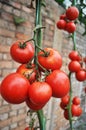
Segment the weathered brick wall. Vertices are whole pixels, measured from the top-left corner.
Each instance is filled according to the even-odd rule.
[[[18,39],[23,39],[28,40],[26,39],[32,38],[34,25],[35,12],[34,9],[27,8],[25,4],[29,4],[30,1],[26,0],[10,0],[10,3],[12,6],[5,5],[0,3],[0,80],[1,80],[8,74],[15,71],[19,64],[12,60],[12,59],[9,53],[10,47],[12,43]],[[56,22],[59,18],[60,14],[64,12],[63,8],[57,5],[54,1],[50,0],[48,0],[46,8],[42,10],[43,20],[43,25],[47,27],[43,31],[43,47],[47,46],[48,47],[52,47],[58,50],[61,54],[63,58],[63,65],[62,69],[68,73],[68,69],[67,66],[69,62],[68,55],[71,50],[73,45],[71,40],[67,39],[68,35],[67,33],[63,31],[59,31],[56,27]],[[0,130],[24,130],[25,126],[26,126],[29,119],[26,114],[27,110],[28,109],[24,103],[19,105],[11,105],[4,101],[2,97],[0,97]],[[49,102],[45,107],[45,115],[52,120],[47,121],[47,130],[65,130],[68,126],[68,121],[66,121],[63,117],[63,111],[60,109],[59,104],[60,100],[52,98]],[[80,51],[85,55],[86,51],[85,37],[82,37],[81,34],[83,31],[83,29],[80,25],[77,29],[77,46]],[[82,90],[83,83],[78,83],[74,78],[73,83],[74,90],[76,89],[77,94],[80,96]],[[14,16],[19,16],[24,17],[26,21],[18,26],[15,25],[13,19]],[[77,88],[78,86],[78,90],[77,92]]]

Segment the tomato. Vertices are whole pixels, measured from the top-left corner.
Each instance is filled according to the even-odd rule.
[[[68,105],[70,97],[71,96],[67,95],[62,98],[61,99],[61,100],[64,105]]]
[[[36,78],[36,74],[35,65],[33,64],[30,66],[27,65],[27,64],[23,64],[19,66],[16,72],[21,74],[25,76],[29,81],[31,83],[33,83],[34,82]]]
[[[57,28],[61,29],[65,29],[66,23],[66,21],[62,19],[61,19],[56,23],[57,27]]]
[[[83,59],[86,64],[86,57],[83,58],[85,59]]]
[[[82,113],[82,108],[78,106],[73,104],[71,109],[73,117],[74,116],[80,116]]]
[[[60,70],[54,70],[52,73],[47,76],[45,80],[46,80],[47,83],[51,86],[53,94],[53,97],[61,98],[68,94],[68,93],[70,89],[70,82],[68,77],[65,72],[64,72]]]
[[[69,70],[72,72],[76,72],[80,71],[81,67],[80,63],[77,61],[71,61],[68,66]]]
[[[38,61],[42,67],[43,66],[44,68],[46,68],[46,69],[51,69],[51,70],[60,69],[62,65],[62,58],[61,55],[59,54],[59,52],[51,48],[46,48],[44,50],[47,53],[45,55],[43,51],[41,51],[38,53]],[[48,54],[47,54],[48,53]]]
[[[27,63],[33,58],[34,54],[34,48],[32,44],[28,42],[24,44],[24,42],[22,41],[18,41],[14,43],[13,43],[10,49],[10,53],[13,59],[17,62],[22,63],[22,64]]]
[[[49,98],[50,99],[52,95],[52,90],[50,86],[51,85],[49,85],[45,82],[41,82],[37,81],[39,82],[33,82],[35,83],[31,84],[29,93],[29,97],[32,103],[36,104],[37,105],[43,105],[48,102]]]
[[[82,81],[86,80],[86,72],[83,70],[78,71],[75,75],[75,76],[78,81]]]
[[[66,18],[66,14],[62,14],[60,17],[60,19],[61,19],[65,20]]]
[[[30,99],[27,99],[26,102],[27,106],[31,109],[35,111],[39,110],[43,108],[45,104],[39,105],[33,103],[33,101],[32,103]]]
[[[84,90],[86,94],[86,86],[84,89]]]
[[[68,33],[72,33],[76,30],[76,26],[74,22],[68,22],[67,24],[66,22],[66,25],[65,29]]]
[[[63,112],[64,116],[64,118],[67,120],[69,120],[69,115],[68,110],[64,110],[64,114]]]
[[[81,101],[79,97],[76,96],[74,97],[72,102],[74,102],[72,103],[76,105],[80,105],[80,103]]]
[[[34,128],[26,127],[25,130],[34,130]]]
[[[75,20],[77,17],[78,19],[79,13],[78,9],[74,6],[72,6],[70,7],[66,10],[66,15],[67,19],[71,20]]]
[[[81,59],[81,58],[78,53],[77,51],[73,50],[69,53],[69,58],[72,60],[80,61]]]
[[[17,104],[24,102],[27,98],[28,93],[30,86],[30,84],[28,80],[23,76],[17,73],[12,73],[8,75],[3,79],[3,80],[1,84],[1,95],[8,103]]]
[[[67,105],[65,105],[61,100],[60,105],[60,106],[64,111],[66,109]]]

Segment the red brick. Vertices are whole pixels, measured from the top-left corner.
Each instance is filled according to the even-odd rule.
[[[8,37],[10,37],[14,38],[15,36],[15,32],[4,29],[0,28],[0,35]]]
[[[3,5],[3,9],[7,12],[12,13],[12,7],[7,5]]]
[[[0,114],[2,114],[6,112],[9,112],[10,110],[10,106],[9,105],[5,105],[5,106],[0,107]]]
[[[0,53],[7,53],[8,52],[9,54],[10,50],[10,46],[6,45],[0,45]]]
[[[16,37],[17,39],[26,40],[30,37],[29,36],[22,33],[18,33],[20,32],[16,33]]]
[[[31,13],[32,11],[32,10],[24,6],[22,6],[22,10],[28,13]]]
[[[3,68],[9,68],[7,69],[12,68],[12,62],[10,61],[0,61],[0,66],[1,70]]]
[[[17,2],[11,1],[10,0],[10,4],[15,7],[19,9],[21,9],[21,4]]]
[[[5,12],[2,12],[1,15],[2,18],[8,21],[13,22],[13,15],[9,14]]]
[[[26,118],[26,113],[24,114],[22,114],[15,116],[12,117],[12,123],[17,122]]]

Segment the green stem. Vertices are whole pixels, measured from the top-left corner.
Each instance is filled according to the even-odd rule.
[[[42,33],[41,28],[39,28],[35,31],[34,32],[34,36],[33,40],[34,38],[35,52],[34,61],[36,65],[37,70],[38,68],[38,60],[37,55],[40,49],[39,48],[41,47],[42,39]],[[42,0],[36,0],[36,14],[35,23],[35,27],[39,26],[37,25],[41,26],[41,20],[42,22],[41,17],[41,12]],[[45,130],[46,128],[46,118],[44,117],[43,110],[39,110],[38,112],[37,110],[38,121],[39,119],[40,130]]]

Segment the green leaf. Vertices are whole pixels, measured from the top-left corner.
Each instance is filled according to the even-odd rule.
[[[19,25],[27,20],[23,19],[25,18],[15,16],[13,17],[15,25]]]

